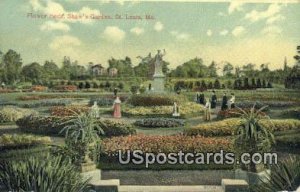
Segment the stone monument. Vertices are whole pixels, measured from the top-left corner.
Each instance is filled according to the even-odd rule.
[[[165,76],[163,73],[162,69],[162,65],[163,57],[166,53],[164,49],[164,53],[161,53],[161,50],[158,50],[158,51],[154,58],[154,69],[153,82],[152,87],[153,85],[153,91],[156,92],[164,92]]]

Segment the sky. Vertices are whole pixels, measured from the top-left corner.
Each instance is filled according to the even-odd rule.
[[[145,56],[151,52],[154,56],[158,49],[166,49],[166,55],[163,59],[170,63],[170,67],[173,68],[195,57],[202,58],[208,66],[212,61],[216,62],[220,68],[228,61],[235,66],[241,66],[252,62],[258,67],[263,63],[268,63],[271,69],[283,68],[283,58],[287,57],[288,65],[292,66],[295,62],[293,57],[296,53],[296,48],[300,43],[300,3],[240,3],[246,1],[218,2],[189,2],[127,1],[87,1],[65,0],[31,0],[27,1],[11,0],[0,0],[0,50],[4,53],[11,49],[20,53],[24,64],[35,62],[42,64],[47,60],[52,60],[60,66],[64,56],[69,56],[73,62],[77,60],[79,64],[86,65],[90,62],[97,63],[108,66],[107,60],[111,58],[122,59],[128,56],[132,59],[133,65],[137,65],[139,61],[138,56]],[[152,19],[146,19],[145,15],[150,15]]]

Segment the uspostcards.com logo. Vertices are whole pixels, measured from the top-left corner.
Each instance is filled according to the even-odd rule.
[[[225,152],[221,149],[219,152],[211,153],[185,153],[181,151],[177,153],[155,153],[157,154],[146,152],[146,153],[141,150],[136,150],[132,151],[128,150],[126,151],[118,150],[118,157],[119,163],[124,165],[131,163],[138,165],[144,164],[147,169],[150,165],[157,164],[172,164],[170,165],[179,164],[211,164],[228,165],[239,164],[241,163],[246,165],[251,163],[258,164],[277,164],[278,156],[277,158],[277,153],[254,153],[252,154],[248,153],[244,153],[236,157],[235,153],[229,152]]]

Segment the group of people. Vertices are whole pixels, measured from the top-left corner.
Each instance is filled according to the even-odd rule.
[[[196,98],[196,102],[205,106],[204,120],[209,121],[211,120],[211,109],[215,109],[217,106],[217,97],[215,91],[212,91],[212,95],[211,98],[205,98],[204,94],[203,92],[199,93],[201,94],[197,93]],[[234,93],[231,93],[231,97],[228,102],[228,99],[226,94],[225,92],[222,98],[221,109],[221,110],[225,110],[235,108],[235,97]]]

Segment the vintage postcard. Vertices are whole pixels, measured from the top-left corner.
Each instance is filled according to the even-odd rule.
[[[146,192],[212,192],[247,191],[251,192],[300,191],[300,0],[243,0],[169,1],[79,0],[0,0],[0,191],[73,192],[83,191]]]

